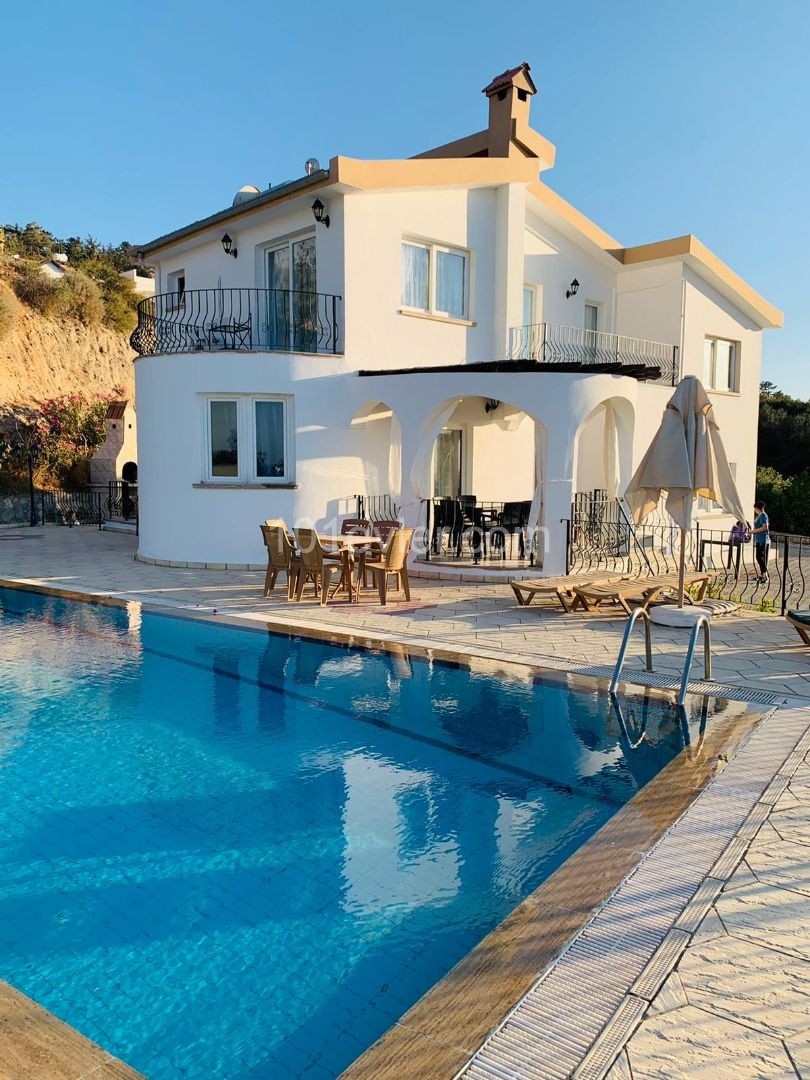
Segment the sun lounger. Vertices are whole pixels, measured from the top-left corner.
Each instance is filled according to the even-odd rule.
[[[788,611],[785,617],[798,633],[801,639],[806,645],[810,645],[810,611]]]
[[[630,580],[626,579],[610,582],[596,582],[589,584],[577,585],[573,587],[574,599],[571,606],[571,610],[581,607],[588,611],[595,611],[605,602],[617,604],[628,614],[632,613],[629,601],[635,601],[646,609],[664,594],[677,590],[679,582],[678,575],[674,573]],[[687,571],[684,580],[686,589],[696,588],[695,601],[700,602],[705,596],[712,574],[707,572]]]
[[[574,599],[574,586],[598,582],[606,583],[621,579],[619,575],[612,575],[602,572],[533,579],[512,579],[509,583],[515,595],[519,606],[528,606],[535,596],[557,598],[565,611],[570,613]]]

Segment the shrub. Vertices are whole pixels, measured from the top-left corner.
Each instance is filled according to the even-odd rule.
[[[61,283],[50,279],[41,273],[37,267],[24,267],[19,273],[14,281],[13,286],[17,296],[21,301],[42,315],[53,318],[64,310],[64,299]]]
[[[103,319],[105,312],[101,291],[95,281],[83,273],[76,271],[66,276],[60,287],[64,292],[64,314],[74,318],[86,326],[98,325]]]
[[[0,286],[0,340],[6,337],[11,331],[15,325],[18,313],[18,302],[12,292],[4,287]]]
[[[137,320],[136,311],[139,298],[130,281],[121,277],[117,269],[107,261],[101,258],[83,260],[82,271],[91,277],[99,286],[104,304],[104,312],[103,321],[106,326],[123,333],[129,333],[134,327]]]

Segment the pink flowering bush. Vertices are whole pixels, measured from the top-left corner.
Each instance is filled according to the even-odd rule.
[[[110,392],[102,393],[89,398],[79,391],[46,400],[35,413],[33,420],[41,442],[41,465],[62,478],[78,466],[88,461],[103,442],[105,435],[105,419],[110,402],[121,398],[125,392],[124,387],[116,387]]]

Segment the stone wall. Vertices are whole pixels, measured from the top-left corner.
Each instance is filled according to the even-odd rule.
[[[30,524],[30,499],[28,495],[2,495],[0,499],[0,525]],[[38,521],[40,516],[40,499],[38,494],[35,498],[35,507]]]

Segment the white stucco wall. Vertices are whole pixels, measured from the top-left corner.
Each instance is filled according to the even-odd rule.
[[[534,494],[534,418],[546,433],[544,516],[552,537],[545,573],[562,570],[564,525],[574,489],[587,490],[605,484],[601,419],[588,416],[610,397],[621,402],[621,491],[649,444],[673,388],[615,375],[554,372],[428,372],[360,378],[358,370],[382,371],[501,360],[507,353],[510,327],[522,325],[523,282],[537,284],[541,298],[535,320],[582,328],[586,302],[600,305],[600,329],[679,346],[682,372],[702,375],[704,336],[722,336],[740,342],[740,393],[711,394],[744,502],[753,501],[761,332],[680,260],[626,267],[581,236],[577,241],[553,226],[519,184],[490,187],[331,193],[323,196],[332,225],[315,227],[310,208],[313,193],[226,225],[240,256],[226,257],[220,243],[224,225],[180,243],[159,258],[158,292],[167,290],[168,274],[184,269],[187,288],[265,287],[264,249],[289,236],[316,236],[318,291],[343,295],[343,355],[327,356],[231,352],[142,357],[135,363],[140,425],[140,554],[166,560],[238,565],[262,563],[264,554],[257,523],[271,515],[321,524],[354,511],[353,495],[391,493],[399,497],[406,520],[416,524],[418,507],[408,474],[429,420],[444,402],[465,398],[452,421],[463,425],[467,436],[466,492],[486,501],[523,501]],[[203,488],[203,431],[201,394],[286,394],[294,397],[296,475],[294,488]],[[470,324],[401,314],[401,241],[407,236],[471,250]],[[393,483],[390,443],[401,429],[401,469]],[[382,401],[395,417],[353,423]],[[526,415],[511,431],[498,423],[511,405]],[[506,403],[501,413],[486,415],[482,403],[489,398]],[[574,276],[581,283],[577,295],[567,300],[565,292]]]

